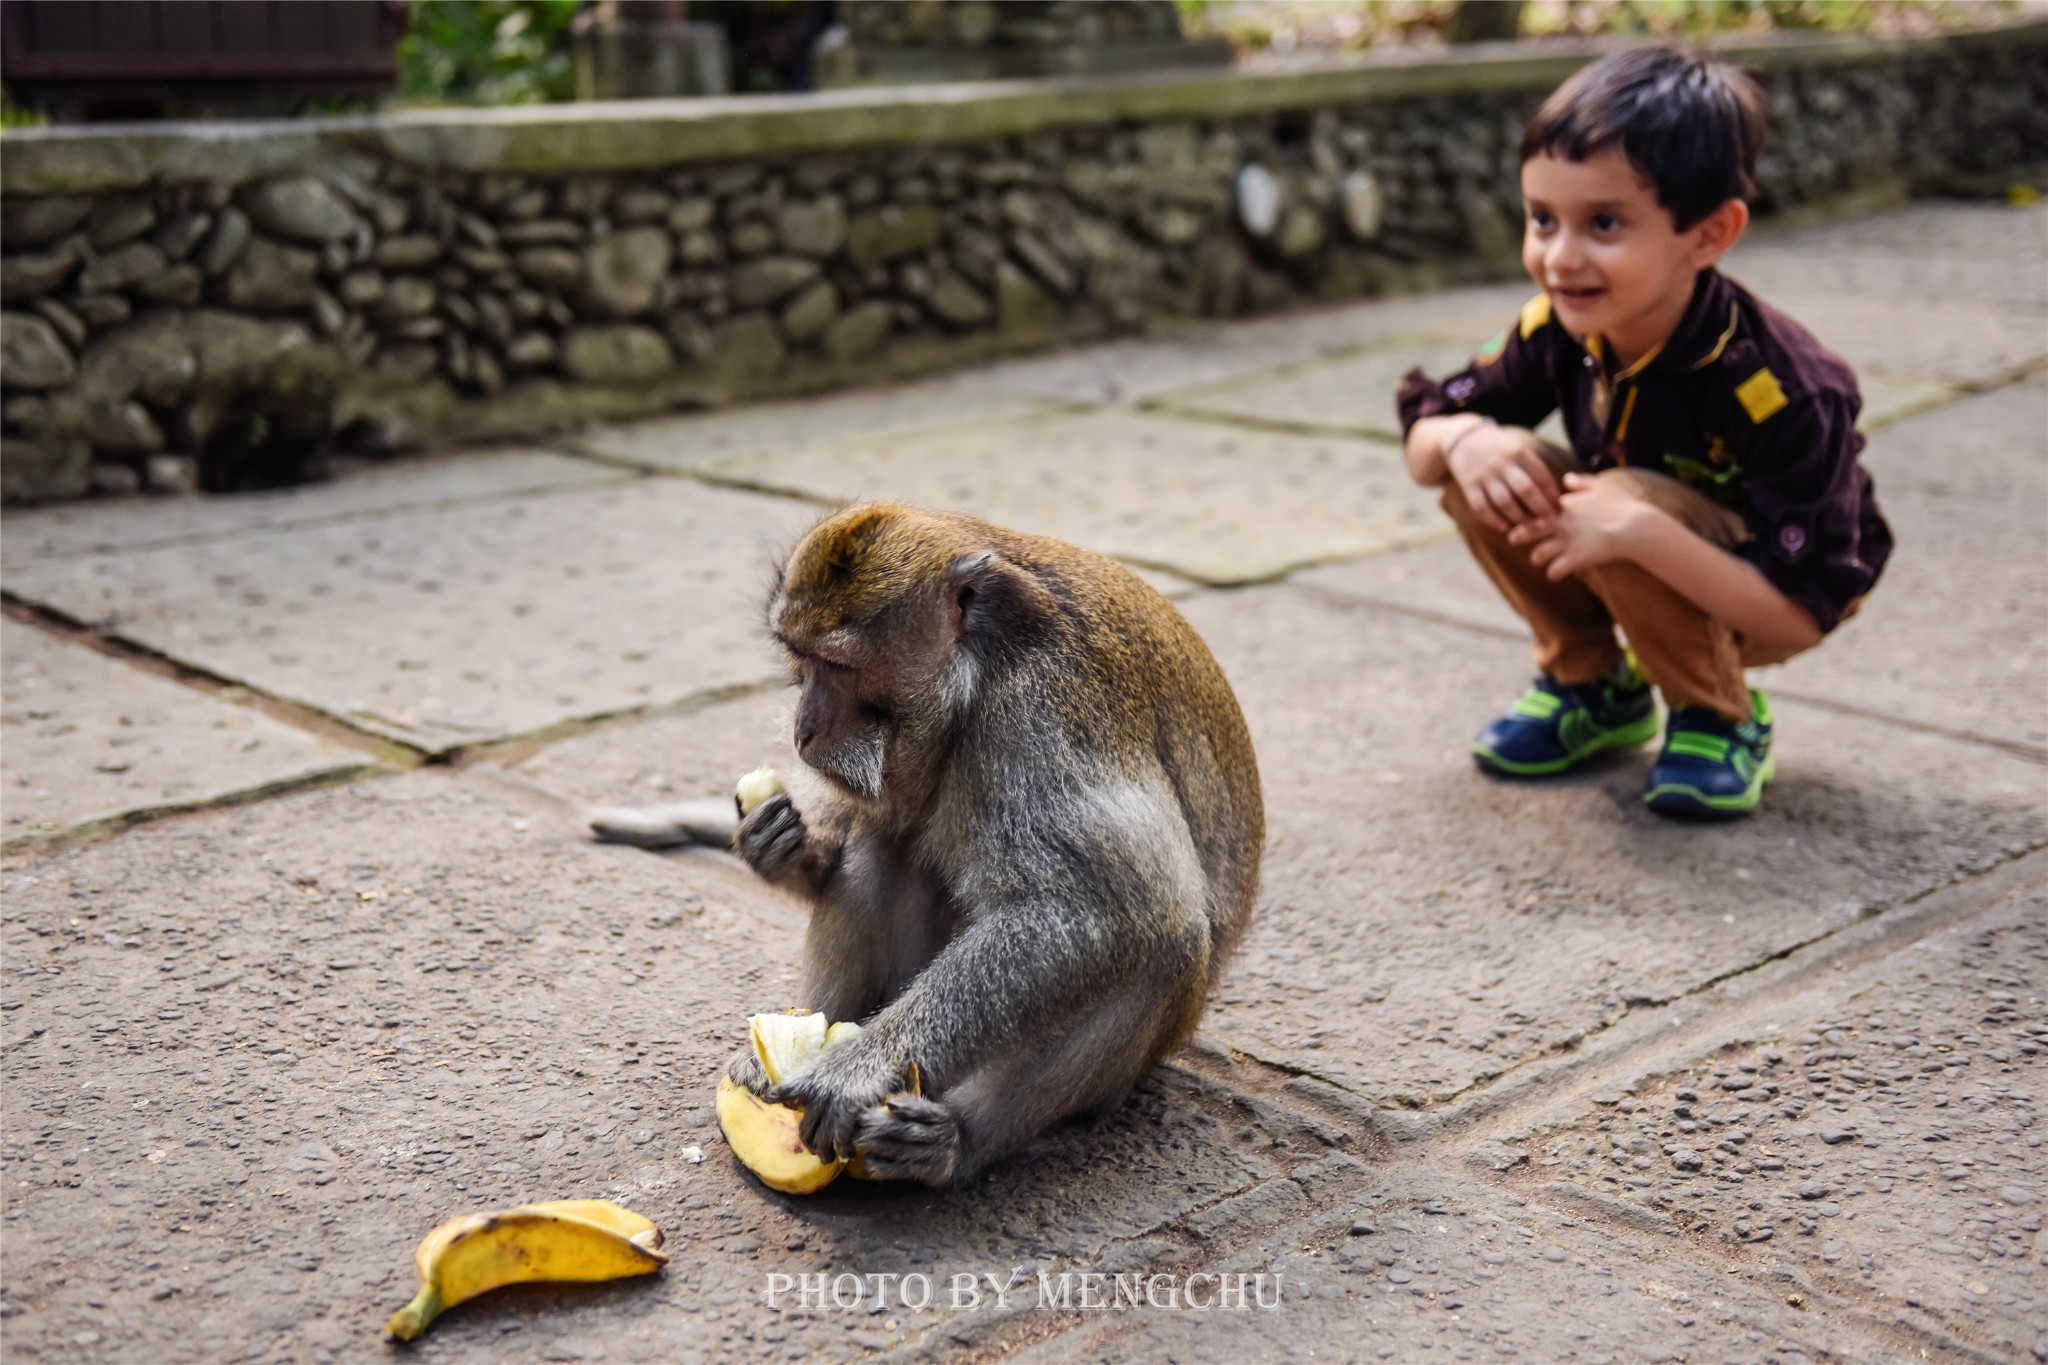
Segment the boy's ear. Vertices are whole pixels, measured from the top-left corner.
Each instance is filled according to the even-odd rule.
[[[1692,242],[1689,252],[1693,269],[1702,270],[1715,265],[1739,239],[1749,220],[1749,208],[1742,199],[1730,197],[1689,230]]]

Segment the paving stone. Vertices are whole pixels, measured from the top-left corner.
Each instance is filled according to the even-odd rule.
[[[1730,1273],[1688,1260],[1677,1240],[1616,1234],[1519,1196],[1425,1168],[1405,1170],[1355,1203],[1372,1232],[1353,1236],[1326,1216],[1312,1230],[1258,1245],[1224,1262],[1246,1292],[1243,1310],[1224,1306],[1217,1280],[1196,1288],[1206,1307],[1147,1307],[1081,1316],[1085,1325],[1012,1357],[1022,1363],[1155,1361],[1512,1359],[1548,1361],[1766,1361],[1887,1358],[1886,1343],[1796,1305],[1766,1273]]]
[[[2001,381],[2026,366],[2048,358],[2048,333],[2041,310],[1919,299],[1909,306],[1882,298],[1789,290],[1771,295],[1767,301],[1802,324],[1864,379],[1880,374],[1897,380],[1979,384]]]
[[[2039,765],[1993,750],[1787,702],[1779,706],[1779,774],[1758,814],[1736,826],[1696,826],[1659,820],[1638,802],[1650,754],[1630,754],[1564,779],[1528,785],[1484,778],[1471,767],[1467,738],[1521,687],[1527,658],[1520,643],[1365,607],[1344,609],[1287,586],[1192,598],[1181,608],[1217,654],[1245,709],[1265,780],[1269,842],[1258,912],[1203,1027],[1242,1051],[1400,1105],[1436,1101],[1601,1027],[1637,1003],[1668,1000],[2048,839]]]
[[[1199,581],[1225,584],[1265,578],[1313,561],[1386,548],[1433,531],[1434,502],[1406,479],[1397,447],[1369,440],[1254,431],[1165,417],[1106,411],[911,436],[880,446],[819,447],[716,458],[699,465],[709,474],[832,501],[882,497],[965,511],[1020,529],[1057,536],[1117,557],[1159,566]]]
[[[1627,1109],[1596,1110],[1523,1141],[1545,1178],[1570,1180],[1666,1212],[1696,1240],[1728,1247],[1769,1242],[1772,1254],[1825,1291],[1878,1300],[1886,1313],[2003,1358],[2018,1358],[2048,1330],[2048,1302],[2037,1291],[2048,1256],[2042,1202],[2048,1199],[2048,1148],[2038,1127],[2048,1053],[2048,899],[2038,890],[1847,977],[1823,983],[1810,1014],[1636,1091]],[[1696,1149],[1694,1165],[1668,1165],[1662,1153],[1681,1143]]]
[[[315,706],[405,742],[440,748],[760,680],[774,671],[753,599],[780,555],[815,515],[814,509],[775,499],[678,481],[571,492],[531,500],[489,502],[134,552],[28,564],[10,575],[14,592],[220,674]]]
[[[5,702],[0,714],[0,781],[6,792],[4,838],[11,843],[141,811],[190,806],[368,765],[365,755],[317,739],[254,712],[138,670],[25,625],[0,621],[0,655],[4,655]]]
[[[1480,338],[1473,340],[1406,340],[1341,359],[1310,364],[1286,373],[1245,384],[1209,387],[1172,394],[1158,400],[1161,406],[1189,413],[1357,432],[1398,442],[1402,435],[1394,397],[1403,375],[1417,367],[1438,378],[1466,366]]]
[[[2048,596],[2048,557],[2042,553],[2042,510],[2048,507],[2048,400],[2038,390],[2011,387],[1909,420],[1875,437],[1866,456],[1899,547],[1863,611],[1822,647],[1774,672],[1786,688],[2035,747],[2048,755],[2048,718],[2040,704],[2042,677],[2048,677],[2048,629],[2038,607]]]
[[[479,775],[428,771],[147,828],[116,841],[16,864],[3,875],[12,945],[0,990],[11,1357],[76,1358],[78,1333],[95,1332],[99,1358],[173,1362],[372,1353],[379,1324],[414,1293],[413,1245],[443,1217],[543,1198],[607,1196],[645,1213],[664,1229],[675,1263],[647,1281],[504,1292],[450,1312],[421,1347],[438,1359],[501,1360],[507,1350],[675,1361],[678,1342],[714,1361],[751,1356],[764,1338],[790,1357],[840,1359],[851,1329],[898,1336],[940,1316],[951,1275],[1073,1263],[1283,1172],[1282,1148],[1216,1140],[1232,1108],[1165,1072],[1101,1125],[1065,1127],[955,1196],[848,1181],[800,1201],[768,1193],[737,1168],[716,1128],[711,1089],[754,1012],[787,1003],[803,919],[725,857],[666,858],[590,843],[546,806]],[[931,1274],[931,1313],[775,1310],[766,1303],[770,1274]]]
[[[597,430],[579,438],[579,444],[592,453],[650,468],[678,470],[734,469],[722,462],[780,453],[803,447],[877,442],[955,427],[997,425],[1042,414],[1048,410],[1044,403],[1008,398],[970,396],[940,385],[918,385],[891,389],[872,390],[805,401],[756,405],[720,412],[673,417]]]
[[[504,498],[554,489],[614,485],[627,476],[594,462],[544,450],[509,451],[342,463],[334,481],[271,491],[166,500],[86,502],[8,511],[0,520],[1,554],[8,569],[55,557],[144,548],[168,542],[221,537],[404,510]]]
[[[1525,282],[1475,287],[1326,308],[1253,321],[1190,327],[1177,333],[1076,348],[1048,356],[999,364],[962,374],[952,381],[958,387],[1027,395],[1068,402],[1131,402],[1154,399],[1185,388],[1247,378],[1330,354],[1411,335],[1469,339],[1473,347],[1513,317],[1534,288]]]
[[[1926,302],[2048,305],[2048,277],[2037,267],[2048,251],[2048,208],[1966,203],[1927,203],[1892,213],[1775,236],[1747,239],[1729,255],[1725,271],[1767,300],[1783,292],[1827,292],[1853,297],[1898,299],[1914,310]]]

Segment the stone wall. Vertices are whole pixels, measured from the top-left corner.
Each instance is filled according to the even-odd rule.
[[[1515,270],[1518,134],[1536,102],[1599,48],[1583,44],[1426,63],[1398,59],[1274,75],[1203,75],[389,116],[297,122],[36,130],[7,136],[0,171],[4,495],[16,501],[153,487],[246,487],[306,477],[327,450],[528,437],[584,422],[873,381],[1190,317],[1218,317],[1493,276]],[[1805,40],[1731,51],[1768,83],[1774,131],[1762,171],[1762,215],[1951,185],[2048,159],[2048,24],[1935,40]]]

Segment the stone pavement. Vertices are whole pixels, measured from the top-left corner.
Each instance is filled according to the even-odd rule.
[[[1870,461],[1901,546],[1881,591],[1824,649],[1766,678],[1780,712],[1781,774],[1759,816],[1728,829],[1664,825],[1640,810],[1641,754],[1538,788],[1483,781],[1462,745],[1527,672],[1520,632],[1399,468],[1388,392],[1407,363],[1445,366],[1512,316],[1524,287],[1478,288],[1114,343],[915,386],[598,431],[559,445],[367,466],[330,485],[229,500],[79,504],[4,519],[5,650],[0,1350],[8,1361],[1141,1360],[2048,1360],[2048,1061],[2048,548],[2048,212],[1982,205],[1931,205],[1746,245],[1731,266],[1856,364],[1869,396]],[[867,495],[956,506],[1121,555],[1175,599],[1217,652],[1245,704],[1267,781],[1270,853],[1258,917],[1195,1042],[1100,1125],[1064,1128],[961,1193],[840,1184],[805,1200],[769,1194],[737,1168],[716,1132],[710,1088],[753,1011],[789,1005],[803,917],[722,853],[653,854],[588,841],[579,807],[720,794],[748,767],[788,759],[785,706],[755,614],[768,563],[825,505]],[[454,1212],[581,1194],[620,1198],[666,1229],[674,1263],[649,1281],[507,1292],[454,1311],[407,1352],[377,1343],[380,1322],[410,1296],[416,1239]]]

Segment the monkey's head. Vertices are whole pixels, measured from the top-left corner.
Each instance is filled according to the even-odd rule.
[[[998,551],[994,542],[1005,533],[974,519],[881,502],[844,509],[818,524],[793,551],[770,596],[766,623],[787,657],[794,685],[802,690],[794,729],[797,752],[804,762],[855,798],[880,803],[886,793],[931,778],[955,728],[1000,668],[1060,627],[1056,602],[1037,577]]]

